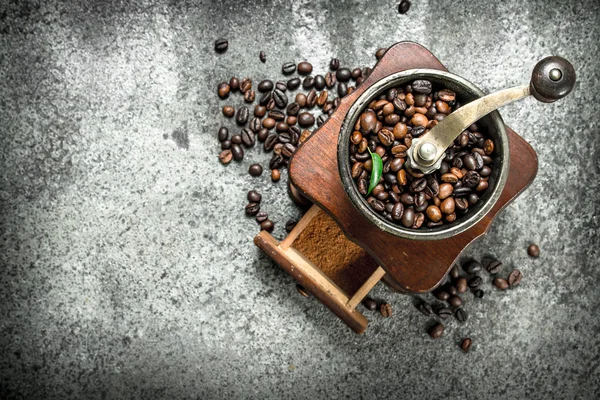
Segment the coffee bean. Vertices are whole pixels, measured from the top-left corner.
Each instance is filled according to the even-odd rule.
[[[252,82],[251,80],[247,78],[243,78],[241,82],[240,83],[240,90],[242,93],[246,93],[248,91],[252,89]]]
[[[230,149],[232,144],[230,140],[226,140],[222,142],[221,143],[221,149],[223,150]]]
[[[318,96],[316,102],[319,107],[323,107],[327,102],[328,98],[328,92],[327,90],[323,90]],[[326,112],[325,109],[324,112]]]
[[[218,94],[220,98],[224,99],[228,97],[230,92],[230,88],[229,84],[225,82],[221,82],[218,86]]]
[[[277,132],[281,133],[286,132],[289,130],[289,126],[286,122],[282,121],[279,122],[278,121],[275,127]],[[281,142],[281,139],[280,140]]]
[[[444,301],[448,300],[450,296],[446,291],[439,289],[438,289],[433,292],[433,295],[440,300]]]
[[[387,51],[387,48],[378,48],[375,54],[376,59],[379,60],[382,58]]]
[[[260,118],[254,117],[256,118],[251,119],[249,124],[249,128],[252,132],[257,133],[261,128],[262,127]]]
[[[229,129],[223,126],[219,128],[218,133],[218,139],[221,143],[222,142],[228,139],[229,133]]]
[[[480,289],[481,285],[482,287],[483,282],[482,278],[480,276],[476,275],[468,281],[468,285],[471,290],[474,291]]]
[[[508,278],[508,282],[511,287],[517,286],[520,282],[522,278],[522,274],[520,270],[516,269],[510,273]]]
[[[413,81],[412,86],[413,92],[416,93],[423,94],[427,94],[431,93],[432,89],[432,84],[430,81],[426,80],[420,80],[422,79]],[[419,104],[415,101],[416,106],[421,106],[425,104],[423,103]]]
[[[486,155],[489,155],[493,153],[494,151],[494,143],[491,139],[487,139],[484,143],[484,148],[483,148]]]
[[[260,224],[261,230],[263,230],[267,232],[272,232],[274,228],[274,223],[270,220],[267,219]]]
[[[324,77],[321,75],[316,75],[314,78],[314,85],[317,90],[321,90],[325,88],[326,84]]]
[[[402,218],[404,212],[404,208],[403,203],[399,202],[395,204],[394,204],[391,212],[391,216],[394,221],[400,221]]]
[[[291,219],[286,222],[285,227],[286,232],[290,233],[294,228],[296,226],[297,222],[296,220]]]
[[[262,198],[261,194],[258,191],[254,190],[250,190],[247,194],[247,198],[249,202],[258,203],[260,203]]]
[[[257,87],[258,91],[262,93],[273,90],[274,85],[272,81],[270,80],[264,80],[260,82]]]
[[[430,337],[436,339],[442,336],[442,335],[444,331],[444,326],[441,324],[437,324],[431,328],[429,332]]]
[[[458,307],[462,305],[462,299],[458,296],[450,296],[448,300],[446,301],[453,307]]]
[[[312,88],[314,84],[314,78],[310,76],[306,76],[302,82],[302,87],[307,90]]]
[[[449,284],[445,285],[443,290],[447,292],[450,296],[455,296],[459,294],[457,288],[454,286],[448,283]]]
[[[437,316],[442,319],[444,320],[451,316],[452,316],[453,313],[451,309],[446,307],[441,307],[443,308],[438,308],[436,311]]]
[[[290,90],[295,90],[300,86],[301,82],[302,81],[298,78],[294,78],[287,81],[287,88]]]
[[[453,265],[453,266],[451,269],[449,274],[452,279],[456,279],[459,278],[460,274],[460,273],[459,269],[457,265]],[[466,292],[466,289],[465,290]]]
[[[236,115],[236,122],[240,125],[244,125],[247,123],[249,115],[249,111],[247,107],[243,106],[237,110]]]
[[[295,72],[296,70],[296,64],[292,62],[287,62],[282,65],[282,73],[286,75],[289,75]]]
[[[336,71],[336,78],[338,82],[346,82],[350,80],[351,78],[351,71],[347,68],[341,68]]]
[[[308,127],[313,125],[315,121],[315,120],[314,116],[310,113],[306,112],[303,112],[298,115],[298,122],[300,126],[304,127]]]
[[[317,99],[317,94],[315,89],[313,89],[307,94],[306,99],[306,107],[308,108],[312,108],[315,106]]]
[[[255,218],[258,223],[262,223],[264,221],[268,219],[268,213],[264,211],[260,211],[256,214]]]
[[[420,192],[423,190],[424,190],[427,185],[427,180],[424,178],[419,178],[421,179],[414,180],[411,184],[411,190],[416,193],[416,192]]]
[[[297,70],[300,75],[308,75],[312,72],[313,68],[312,64],[308,63],[310,62],[302,61],[304,62],[300,62],[297,67]]]
[[[286,92],[288,88],[287,87],[287,83],[284,81],[279,81],[275,83],[275,88],[283,92]]]
[[[276,88],[273,92],[273,99],[274,99],[277,106],[277,107],[282,109],[285,108],[288,102],[288,99],[284,92],[281,91],[277,89]]]
[[[245,147],[249,148],[255,144],[255,134],[250,129],[246,128],[243,128],[241,132],[241,137],[242,143]]]
[[[402,225],[408,228],[412,227],[414,221],[415,215],[414,209],[412,208],[406,208],[402,216],[401,221]]]
[[[501,290],[505,290],[507,289],[509,285],[507,281],[506,280],[502,278],[496,277],[492,282],[494,286]]]
[[[482,267],[480,263],[475,260],[471,260],[473,261],[468,262],[463,265],[463,269],[466,273],[471,274],[475,274],[481,271]]]
[[[249,168],[249,174],[254,177],[257,177],[261,175],[263,171],[263,169],[261,165],[259,164],[251,164]]]
[[[467,319],[467,314],[464,310],[463,308],[457,308],[454,315],[455,315],[455,318],[460,322],[465,322]]]
[[[275,132],[270,132],[265,140],[264,145],[264,149],[267,151],[271,151],[278,142],[279,140],[279,135]]]
[[[219,155],[219,159],[221,163],[226,164],[230,163],[232,159],[232,154],[231,150],[227,149],[224,149]]]
[[[286,157],[290,158],[294,153],[296,151],[296,147],[293,144],[289,143],[284,144],[284,145],[282,149],[282,154]]]
[[[501,261],[497,260],[492,260],[487,264],[486,269],[490,274],[495,274],[499,273],[503,266],[503,264]]]
[[[428,303],[423,301],[417,304],[417,308],[422,314],[426,316],[430,316],[433,314],[433,310],[431,305]]]
[[[381,201],[374,198],[373,199],[373,200],[369,202],[370,205],[373,209],[374,210],[378,212],[383,212],[385,208],[384,204]]]
[[[216,52],[223,53],[227,50],[228,46],[228,42],[227,39],[223,38],[220,38],[216,40],[214,44],[214,48]]]
[[[472,344],[472,340],[469,338],[465,338],[461,341],[460,346],[461,350],[466,353],[467,352],[470,350]]]
[[[264,106],[266,107],[272,100],[272,95],[274,94],[270,91],[267,91],[262,94],[259,100],[259,105]]]
[[[474,290],[473,295],[477,298],[483,298],[484,294],[484,291],[480,289],[475,291]]]
[[[382,303],[379,309],[381,314],[384,318],[388,318],[392,316],[392,308],[390,304],[388,303]]]
[[[468,154],[463,157],[463,163],[466,168],[470,170],[475,170],[477,167],[475,158],[472,154]]]
[[[327,87],[328,88],[332,88],[337,82],[337,80],[335,74],[331,72],[328,72],[325,76],[325,83]]]
[[[277,169],[272,169],[271,172],[271,180],[274,182],[276,182],[280,180],[280,171]]]
[[[259,56],[260,61],[263,63],[267,62],[266,61],[266,55],[264,51],[260,51]]]
[[[332,58],[330,62],[330,68],[332,71],[336,71],[339,67],[340,66],[340,62],[339,59],[335,58]]]
[[[260,205],[257,203],[250,203],[246,205],[245,210],[246,214],[250,216],[252,216],[257,215],[260,210]]]
[[[538,246],[535,244],[530,244],[528,247],[527,252],[530,257],[534,258],[538,258],[540,254],[540,250]]]
[[[234,107],[230,106],[225,106],[222,108],[222,112],[225,117],[230,118],[234,116],[235,112],[235,111]]]
[[[236,161],[240,161],[243,159],[244,155],[244,151],[240,145],[238,144],[232,144],[231,151],[233,158]]]
[[[371,298],[368,297],[362,300],[362,302],[363,306],[368,309],[368,310],[373,311],[377,309],[377,302]]]
[[[476,188],[480,181],[480,175],[475,171],[468,171],[464,176],[462,180],[463,184],[468,187],[471,188]],[[459,158],[455,159],[456,160]]]
[[[461,278],[456,279],[455,284],[456,287],[458,292],[460,293],[464,293],[466,292],[468,287],[467,280],[467,279],[463,277],[459,277]]]

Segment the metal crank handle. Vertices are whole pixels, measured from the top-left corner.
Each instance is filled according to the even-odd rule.
[[[570,93],[574,86],[576,77],[575,71],[570,62],[563,58],[556,56],[552,56],[543,59],[534,66],[531,80],[529,84],[499,91],[482,97],[463,106],[449,115],[428,132],[421,137],[413,140],[413,145],[408,155],[411,168],[420,170],[425,173],[430,173],[440,168],[445,151],[464,130],[481,118],[500,107],[530,95],[543,102],[548,103],[554,102]]]

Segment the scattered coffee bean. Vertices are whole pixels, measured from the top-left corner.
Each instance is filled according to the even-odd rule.
[[[264,211],[260,211],[256,214],[255,218],[256,220],[259,224],[268,219],[268,213]]]
[[[228,139],[229,135],[229,129],[223,126],[219,128],[218,133],[218,139],[221,143],[222,142]]]
[[[444,331],[444,327],[443,325],[438,323],[431,328],[429,332],[430,337],[436,339],[442,336],[442,335]]]
[[[371,298],[367,297],[361,301],[364,307],[371,311],[375,311],[377,308],[377,302]]]
[[[240,125],[245,125],[248,121],[249,115],[249,111],[247,107],[243,106],[239,108],[238,109],[236,113],[236,122]]]
[[[288,220],[285,225],[285,229],[288,233],[292,231],[295,226],[296,226],[297,222],[296,220]]]
[[[509,285],[507,281],[506,280],[502,278],[496,277],[493,281],[493,285],[497,287],[497,288],[501,290],[505,290],[507,289]]]
[[[249,166],[249,174],[254,177],[257,177],[261,175],[263,171],[263,169],[261,165],[256,163]]]
[[[443,307],[436,310],[436,315],[437,313],[438,317],[445,320],[453,314],[451,309],[447,307]]]
[[[339,67],[340,66],[340,62],[339,59],[335,58],[332,58],[330,62],[330,68],[332,71],[336,71]]]
[[[486,269],[490,274],[495,274],[499,273],[503,266],[503,264],[501,261],[497,260],[493,259],[495,260],[492,260],[487,264]]]
[[[456,279],[455,284],[458,292],[460,293],[464,293],[466,292],[468,288],[467,279],[463,277]]]
[[[387,51],[387,48],[378,48],[375,54],[376,59],[379,60],[382,58]]]
[[[472,340],[469,338],[465,338],[461,341],[460,346],[461,350],[466,353],[469,352],[470,349],[472,344]]]
[[[244,151],[240,145],[236,143],[237,144],[232,144],[231,148],[231,152],[234,160],[236,161],[240,161],[243,159],[244,155]]]
[[[225,106],[222,108],[222,112],[225,117],[230,118],[234,116],[235,112],[235,111],[234,107],[230,106]]]
[[[483,282],[483,280],[480,276],[476,275],[468,281],[468,285],[471,290],[474,291],[478,289],[482,286]]]
[[[508,278],[508,282],[511,287],[517,286],[520,282],[522,278],[522,274],[520,270],[516,269],[510,273]]]
[[[341,68],[336,71],[336,75],[335,75],[338,82],[346,82],[350,80],[351,78],[351,71],[347,68]]]
[[[315,120],[314,116],[310,113],[306,112],[305,112],[298,114],[298,124],[303,127],[308,127],[313,125],[315,121]]]
[[[280,180],[280,171],[277,169],[272,169],[271,172],[271,180],[274,182],[276,182]]]
[[[454,315],[455,315],[455,318],[460,322],[465,322],[467,319],[467,314],[464,310],[463,308],[457,308]]]
[[[264,51],[260,51],[259,56],[260,61],[263,63],[267,62],[266,61],[266,55]]]
[[[433,310],[432,306],[428,303],[424,301],[421,302],[417,304],[417,308],[422,314],[426,316],[430,316],[433,314]]]
[[[444,286],[444,290],[451,296],[455,296],[459,294],[459,293],[456,287],[450,284],[448,284]]]
[[[535,244],[530,244],[528,247],[527,251],[529,256],[533,258],[538,258],[540,254],[540,250],[538,246]]]
[[[447,299],[448,304],[452,306],[453,307],[460,307],[463,303],[461,297],[457,296],[450,296],[448,300]]]
[[[390,304],[388,303],[382,303],[380,306],[380,312],[383,317],[388,318],[392,316],[392,308]]]
[[[224,149],[219,155],[219,159],[222,164],[227,164],[231,162],[233,156],[232,155],[232,151],[229,149]]]
[[[287,81],[287,88],[290,90],[295,90],[300,86],[301,82],[302,81],[298,78],[294,78]]]
[[[477,298],[483,298],[484,294],[484,291],[480,289],[475,291],[474,290],[473,295]]]
[[[275,88],[283,92],[284,92],[288,89],[287,87],[287,83],[283,81],[279,81],[275,83]]]
[[[230,88],[229,84],[225,82],[221,82],[218,86],[218,95],[223,99],[227,98],[228,97],[230,92]]]
[[[277,89],[276,88],[273,92],[273,99],[274,99],[277,106],[277,107],[282,109],[286,107],[288,102],[288,99],[284,92],[281,91]]]
[[[273,90],[274,85],[272,81],[270,80],[264,80],[260,82],[257,87],[258,91],[262,93]]]
[[[282,65],[282,73],[286,75],[289,75],[295,72],[296,70],[296,64],[292,62],[287,62]]]
[[[296,288],[297,290],[303,297],[308,298],[310,297],[310,295],[308,291],[301,285],[300,284],[296,284]],[[264,230],[266,230],[265,228]],[[262,228],[262,225],[261,226]],[[271,229],[272,231],[272,228]]]
[[[457,265],[453,265],[452,269],[450,271],[450,277],[453,279],[457,279],[458,277],[459,279],[460,273],[459,269]],[[458,287],[457,288],[458,290]],[[466,289],[465,290],[466,292]]]
[[[260,203],[262,198],[261,194],[258,191],[254,190],[250,190],[247,194],[247,198],[249,202]]]
[[[448,300],[450,296],[446,291],[439,289],[435,291],[434,290],[433,295],[438,299],[444,301]]]
[[[300,75],[308,75],[312,72],[313,68],[312,64],[308,63],[310,62],[302,61],[304,62],[300,62],[297,67],[297,70]]]
[[[318,90],[321,90],[325,88],[326,84],[324,77],[321,75],[315,75],[313,83],[314,83],[314,87]]]
[[[260,210],[260,206],[259,203],[250,203],[246,205],[245,210],[246,214],[250,216],[253,216],[257,215]]]
[[[261,230],[267,231],[268,232],[272,232],[274,228],[274,223],[270,220],[267,219],[260,224]]]
[[[307,90],[312,88],[314,85],[314,79],[312,76],[308,76],[304,78],[302,82],[302,87]]]
[[[398,8],[398,12],[401,14],[405,14],[409,11],[411,4],[412,3],[408,0],[403,0],[399,3]]]
[[[480,263],[475,260],[473,260],[463,265],[463,269],[466,273],[471,274],[475,274],[481,271],[482,267]]]
[[[228,46],[228,42],[227,39],[223,38],[220,38],[216,40],[214,44],[214,48],[216,52],[223,53],[227,50]]]

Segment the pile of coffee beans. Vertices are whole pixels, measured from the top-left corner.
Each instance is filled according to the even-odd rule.
[[[475,123],[461,134],[447,150],[440,169],[430,174],[425,174],[406,165],[407,155],[414,138],[421,137],[461,105],[454,91],[441,87],[437,87],[427,80],[419,79],[403,85],[389,89],[370,102],[357,120],[350,138],[349,148],[351,173],[358,190],[375,212],[390,222],[415,230],[422,227],[433,228],[452,223],[465,214],[478,202],[480,197],[488,188],[488,180],[491,175],[495,144]],[[370,152],[379,154],[383,162],[383,170],[378,184],[368,193],[373,165]]]
[[[519,285],[523,274],[517,269],[512,270],[506,279],[500,275],[504,264],[496,259],[487,259],[483,264],[476,260],[470,260],[462,264],[462,270],[456,265],[452,267],[445,284],[430,294],[439,301],[432,303],[421,299],[416,303],[416,307],[419,312],[428,317],[434,317],[435,321],[429,324],[428,334],[433,338],[438,338],[443,335],[445,328],[443,322],[452,316],[460,323],[467,321],[468,315],[464,308],[464,298],[469,291],[474,299],[483,297],[485,292],[483,288],[485,278],[480,274],[485,269],[488,274],[488,279],[497,290],[503,291],[509,288]],[[466,338],[461,341],[460,346],[463,351],[468,352],[472,342],[471,338]]]
[[[240,79],[235,76],[217,85],[217,93],[220,99],[228,100],[229,104],[222,106],[222,113],[225,118],[234,121],[239,131],[230,133],[234,128],[225,126],[219,128],[217,136],[220,146],[219,160],[223,164],[228,164],[234,161],[242,161],[246,156],[246,150],[261,144],[265,152],[273,152],[268,165],[272,182],[278,182],[281,177],[280,169],[286,167],[290,158],[301,144],[312,134],[315,127],[321,126],[340,104],[340,99],[353,92],[370,73],[372,68],[347,68],[342,66],[339,59],[335,58],[329,62],[329,71],[322,74],[313,74],[314,67],[310,62],[304,61],[297,63],[291,61],[282,63],[281,72],[287,79],[275,80],[270,79],[254,80],[247,77]],[[246,207],[246,214],[256,217],[262,229],[273,230],[273,223],[269,220],[259,221],[263,217],[258,202],[251,202]],[[248,173],[254,177],[262,176],[263,166],[256,163],[249,166]],[[228,43],[226,39],[218,39],[215,43],[215,50],[222,53],[227,49]],[[232,103],[232,94],[239,94],[242,99],[237,106]],[[260,62],[266,62],[265,52],[259,52]],[[387,49],[379,49],[376,55],[378,59]]]

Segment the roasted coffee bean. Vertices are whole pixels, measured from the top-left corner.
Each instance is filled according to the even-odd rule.
[[[351,71],[351,78],[354,80],[358,79],[361,75],[361,73],[362,73],[360,68],[356,68]]]
[[[328,72],[325,76],[325,83],[328,88],[332,88],[337,82],[337,80],[335,74],[331,72]]]
[[[301,82],[302,81],[298,78],[293,78],[287,81],[287,88],[290,90],[295,90],[300,86]]]
[[[232,144],[230,140],[226,140],[222,142],[221,143],[221,149],[223,150],[230,149]]]
[[[264,51],[260,51],[259,54],[259,60],[263,63],[267,62],[266,61],[266,55]]]
[[[241,82],[240,83],[240,90],[242,93],[246,93],[248,91],[252,89],[252,82],[251,80],[247,78],[243,78]]]
[[[286,132],[289,130],[289,126],[286,122],[282,121],[279,122],[278,121],[275,127],[277,132],[281,133]]]
[[[340,66],[340,62],[339,59],[335,58],[332,58],[330,62],[330,68],[332,71],[336,71],[339,67]]]
[[[290,158],[294,153],[296,151],[296,147],[293,144],[289,143],[285,143],[282,150],[282,154],[286,157]]]
[[[403,225],[408,228],[412,227],[415,217],[415,213],[413,208],[409,208],[405,209],[401,219],[402,226]]]
[[[280,180],[280,173],[279,169],[272,169],[271,172],[271,180],[274,182],[276,182]]]
[[[251,119],[249,124],[249,128],[252,132],[257,133],[261,128],[262,127],[260,118],[254,117],[256,118]]]
[[[250,203],[246,205],[245,210],[246,214],[250,216],[252,216],[257,215],[260,210],[260,205],[257,203]]]
[[[300,110],[300,106],[295,102],[293,102],[289,104],[286,109],[287,114],[291,116],[297,116]]]
[[[315,121],[315,120],[314,116],[310,113],[306,112],[303,112],[298,115],[298,124],[303,127],[308,127],[313,125]]]
[[[270,132],[265,140],[264,145],[264,149],[267,151],[271,151],[278,142],[279,140],[279,135],[275,132]]]
[[[382,303],[379,308],[380,310],[381,315],[385,318],[388,318],[392,316],[392,308],[390,304],[388,303]]]
[[[302,82],[302,87],[307,90],[312,88],[314,85],[314,79],[312,76],[308,76],[304,78]]]
[[[463,265],[463,269],[466,273],[471,274],[475,274],[481,271],[482,267],[480,263],[475,260],[473,260],[468,262]]]
[[[302,61],[304,62],[300,62],[297,67],[297,70],[300,75],[308,75],[312,72],[313,68],[312,64],[308,63],[310,62]]]
[[[327,102],[328,98],[328,91],[324,90],[318,95],[316,102],[319,107],[323,107]]]
[[[382,58],[387,51],[387,48],[378,48],[375,54],[376,59],[379,60]]]
[[[497,277],[493,280],[492,284],[498,288],[498,289],[503,290],[507,289],[509,285],[507,281],[506,280],[502,278]]]
[[[274,224],[271,220],[268,219],[264,221],[260,224],[261,231],[262,230],[269,232],[272,232],[274,228]]]
[[[261,194],[258,191],[254,190],[250,190],[247,194],[247,198],[249,202],[254,203],[260,203],[262,198]]]
[[[262,94],[259,100],[259,105],[267,107],[266,106],[273,100],[272,97],[273,93],[270,91],[269,91]]]
[[[347,95],[348,91],[348,87],[346,83],[345,82],[342,82],[338,83],[338,89],[337,87],[338,95],[339,97],[343,97]]]
[[[470,349],[472,344],[472,340],[469,338],[465,338],[461,341],[460,346],[461,350],[466,353],[469,352]]]
[[[379,139],[382,145],[386,146],[390,146],[394,141],[394,137],[393,132],[389,130],[384,128],[379,131],[378,136]]]
[[[488,155],[492,154],[494,151],[494,142],[490,139],[486,139],[488,140],[485,140],[483,149],[484,149],[485,154]]]
[[[400,221],[402,218],[404,211],[404,207],[402,203],[401,202],[397,202],[393,207],[391,212],[391,216],[394,221]]]
[[[438,308],[436,311],[436,313],[438,317],[444,320],[451,316],[453,313],[451,309],[446,307],[441,307],[443,308]]]
[[[455,197],[468,197],[474,191],[470,188],[465,186],[466,187],[462,187],[456,188],[455,189],[453,193]],[[446,200],[450,200],[452,198],[450,198]]]
[[[230,106],[225,106],[222,108],[222,112],[225,117],[230,118],[234,116],[235,112],[235,111],[234,107]]]
[[[218,94],[220,98],[224,99],[228,97],[230,92],[230,88],[229,84],[225,82],[221,82],[218,86]]]
[[[244,125],[247,123],[249,115],[249,111],[247,107],[243,106],[237,110],[236,115],[236,122],[240,125]]]
[[[423,315],[427,316],[431,316],[433,313],[433,309],[431,305],[428,303],[423,301],[417,304],[417,308]]]
[[[421,80],[416,80],[412,82],[412,86],[413,92],[423,94],[427,94],[431,93],[432,87],[432,83],[430,82],[431,81],[419,79]]]
[[[455,318],[461,323],[466,321],[467,319],[467,314],[464,310],[463,308],[457,308],[455,311]]]
[[[261,175],[263,171],[263,169],[261,165],[259,164],[251,164],[249,168],[249,174],[254,177],[257,177]]]
[[[467,280],[467,279],[463,277],[460,277],[456,279],[455,284],[456,287],[458,292],[460,293],[464,293],[466,292],[468,287]]]
[[[238,144],[232,144],[231,150],[233,158],[236,161],[240,161],[243,159],[244,155],[244,151],[240,145]]]
[[[306,107],[308,108],[312,108],[315,106],[317,99],[317,94],[315,89],[313,89],[307,94],[306,99]]]
[[[463,157],[463,164],[466,168],[470,170],[474,170],[478,168],[477,167],[476,161],[474,155],[470,154],[468,154]]]
[[[480,289],[475,291],[474,290],[473,295],[477,298],[483,298],[484,294],[484,291]]]
[[[508,282],[511,287],[517,286],[520,282],[522,278],[522,274],[520,270],[516,269],[510,273],[508,278]]]
[[[481,179],[479,174],[475,171],[469,171],[463,176],[462,181],[464,185],[470,188],[475,188],[479,184],[480,180]]]
[[[256,214],[255,218],[256,220],[259,224],[268,219],[268,213],[264,211],[260,211]]]
[[[265,106],[261,105],[256,105],[254,109],[254,116],[258,118],[261,118],[265,116],[267,111]]]
[[[336,71],[336,78],[338,82],[346,82],[350,80],[351,78],[351,71],[347,68],[341,68]]]
[[[486,269],[490,274],[495,274],[499,273],[503,266],[503,264],[501,261],[497,260],[492,260],[487,264]]]
[[[478,289],[482,286],[483,282],[482,278],[479,276],[477,275],[473,277],[468,281],[468,285],[471,290],[474,291]]]
[[[290,233],[293,230],[297,223],[297,221],[293,219],[291,219],[286,222],[285,227],[286,232]]]
[[[235,77],[231,77],[229,83],[231,91],[236,91],[239,89],[240,85],[239,79]]]
[[[328,118],[328,116],[324,115],[320,115],[317,119],[317,126],[319,127],[323,125],[327,120]]]
[[[448,300],[450,296],[446,291],[439,289],[438,289],[433,292],[433,295],[440,300],[444,301]]]
[[[409,11],[411,4],[412,3],[408,0],[403,0],[399,3],[398,8],[398,12],[401,14],[405,14]]]
[[[277,81],[275,85],[275,89],[277,89],[283,92],[286,92],[287,90],[287,85],[285,81]]]
[[[462,211],[467,210],[469,205],[467,200],[463,198],[456,198],[455,201],[455,208]]]
[[[314,78],[314,85],[317,90],[321,90],[325,88],[326,84],[324,77],[321,75],[316,75]]]
[[[460,275],[460,273],[459,269],[457,265],[453,265],[453,266],[451,269],[449,274],[452,279],[458,279]],[[465,290],[466,292],[466,287]],[[458,287],[457,288],[458,290]]]
[[[533,258],[538,258],[540,254],[540,250],[538,246],[537,245],[532,243],[532,244],[529,245],[527,251],[528,255]]]
[[[458,296],[450,296],[450,298],[446,301],[453,307],[458,307],[462,305],[462,299]]]
[[[373,199],[369,204],[375,211],[379,212],[383,212],[385,208],[384,204],[379,200],[375,199]]]
[[[288,75],[294,73],[296,70],[296,64],[292,62],[287,62],[282,65],[282,73],[286,75]]]
[[[254,145],[255,143],[255,134],[250,129],[246,128],[243,128],[241,132],[241,138],[242,144],[246,147],[250,147]]]
[[[219,155],[219,159],[221,163],[226,164],[230,163],[232,159],[232,151],[229,149],[224,149]]]
[[[437,324],[431,328],[429,332],[430,337],[436,339],[442,336],[442,335],[444,331],[444,326],[441,324]]]
[[[273,98],[275,101],[277,107],[282,109],[286,107],[288,102],[288,99],[284,92],[281,91],[277,89],[276,88],[273,92]]]
[[[219,128],[218,133],[218,139],[221,143],[222,142],[228,139],[229,135],[229,129],[223,126]]]
[[[272,81],[270,80],[264,80],[260,82],[257,87],[258,91],[262,93],[265,92],[273,90],[274,85]]]
[[[416,192],[420,192],[425,189],[425,188],[427,185],[427,180],[424,178],[414,180],[411,184],[411,190],[416,193]]]
[[[371,298],[368,297],[362,300],[362,302],[363,306],[369,310],[371,311],[375,311],[377,308],[377,302]]]
[[[448,284],[444,286],[444,291],[445,291],[451,296],[455,296],[459,294],[457,288],[454,286],[450,284]]]
[[[227,50],[228,46],[228,40],[224,38],[220,38],[216,40],[214,44],[214,48],[216,52],[223,53]]]

